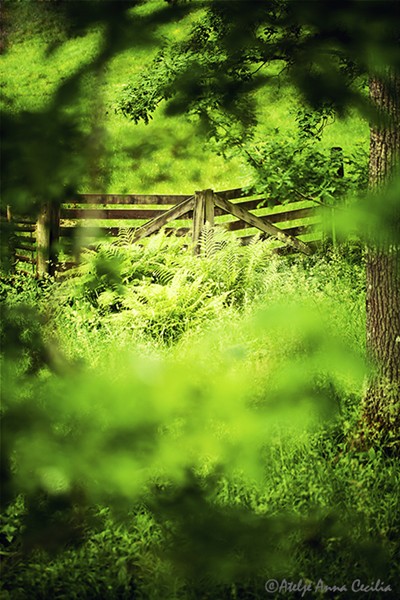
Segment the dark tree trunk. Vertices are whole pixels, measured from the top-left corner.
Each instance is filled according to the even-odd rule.
[[[400,437],[400,256],[399,250],[400,224],[400,199],[397,203],[393,202],[383,208],[383,213],[388,216],[386,230],[371,232],[368,242],[367,263],[367,352],[374,369],[364,400],[364,423],[368,434],[373,438],[384,440],[391,446],[398,444]],[[372,79],[370,83],[370,92],[371,100],[382,115],[382,120],[371,128],[370,149],[370,187],[377,202],[385,202],[385,188],[398,170],[400,146],[400,76],[392,75],[386,80]],[[380,196],[377,190],[382,190]]]
[[[7,20],[6,7],[4,2],[1,2],[0,5],[0,55],[5,53],[7,46],[8,31],[7,30]]]

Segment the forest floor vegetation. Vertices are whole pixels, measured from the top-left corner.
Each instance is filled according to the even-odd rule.
[[[201,258],[183,250],[184,241],[157,235],[138,246],[120,240],[87,252],[78,268],[61,279],[36,281],[12,274],[2,279],[4,412],[7,431],[4,441],[8,462],[1,527],[3,564],[2,599],[47,598],[239,599],[269,597],[264,586],[268,580],[299,582],[309,587],[308,597],[323,598],[322,586],[347,588],[335,597],[352,597],[352,582],[358,580],[371,589],[363,598],[395,598],[400,532],[397,502],[400,490],[395,458],[378,448],[360,452],[350,445],[358,422],[365,375],[365,276],[363,252],[356,244],[329,249],[310,258],[276,256],[267,243],[256,240],[246,248],[224,234],[203,233]],[[296,598],[302,595],[283,583],[274,597]]]

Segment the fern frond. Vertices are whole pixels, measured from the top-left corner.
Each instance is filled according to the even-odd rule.
[[[201,256],[205,258],[209,258],[213,256],[216,252],[218,248],[215,237],[215,232],[213,226],[212,228],[207,222],[202,229],[199,240],[200,252]]]
[[[171,282],[174,277],[174,267],[163,265],[165,264],[159,264],[153,269],[152,274],[152,278],[154,282],[163,285],[167,285]]]
[[[134,240],[135,228],[120,228],[119,231],[118,235],[115,241],[115,244],[121,246],[130,246],[134,244]]]

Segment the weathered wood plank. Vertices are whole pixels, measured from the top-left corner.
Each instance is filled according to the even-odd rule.
[[[27,217],[19,216],[12,216],[8,211],[8,215],[12,217],[11,218],[7,220],[11,221],[10,220],[15,224],[22,225],[31,225],[35,226],[36,224],[36,220],[31,217],[25,216]]]
[[[19,254],[15,254],[14,256],[15,260],[18,260],[19,262],[23,262],[31,264],[36,264],[36,258],[28,257],[24,255]]]
[[[236,189],[226,190],[215,192],[219,197],[225,200],[230,200],[235,199],[252,196],[254,194],[250,192],[246,192],[241,188],[234,188]]]
[[[227,223],[222,223],[221,226],[225,227],[229,231],[240,231],[252,227],[251,225],[241,220],[233,221]],[[279,226],[279,230],[288,231],[290,234],[290,229],[296,229],[296,226],[293,226],[289,221],[288,224],[283,226]],[[260,217],[263,221],[264,217]],[[300,227],[303,225],[299,225],[298,227]],[[269,217],[265,217],[267,219]]]
[[[194,207],[194,196],[187,199],[168,210],[162,215],[156,217],[147,223],[137,229],[134,233],[134,238],[136,241],[157,231],[167,223],[172,220],[175,220],[180,218]]]
[[[303,235],[315,232],[315,227],[311,225],[306,225],[308,226],[303,226],[283,228],[281,229],[286,233],[295,236]],[[241,236],[240,235],[238,239],[247,243],[254,238],[254,234],[251,235]],[[264,240],[268,238],[268,235],[260,234],[260,240]]]
[[[240,206],[249,210],[257,209],[258,208],[260,203],[263,202],[263,198],[255,198],[257,199],[243,200],[242,200],[238,202],[233,202],[236,206]]]
[[[257,217],[262,220],[266,220],[272,223],[292,222],[299,219],[311,217],[315,216],[315,209],[311,207],[303,209],[298,209],[291,211],[286,211],[282,213],[270,214],[263,216]],[[247,228],[252,226],[242,220],[233,221],[222,223],[220,224],[229,230],[235,231]]]
[[[189,234],[190,230],[188,227],[166,227],[164,230],[167,235],[175,235],[179,237],[182,237]]]
[[[73,237],[96,238],[96,237],[110,235],[114,237],[119,235],[124,229],[133,229],[130,227],[100,227],[78,226],[75,225],[71,226],[60,226],[60,237],[69,239]]]
[[[292,236],[285,233],[270,222],[268,220],[257,217],[245,209],[221,198],[216,194],[214,198],[216,205],[240,219],[246,222],[250,225],[259,229],[278,239],[284,243],[293,247],[305,254],[311,254],[311,250],[304,243]]]
[[[261,208],[281,205],[284,206],[288,204],[298,203],[299,199],[295,198],[287,200],[283,203],[281,200],[273,198],[267,198],[263,196],[257,195],[257,198],[254,198],[255,194],[249,193],[237,194],[240,189],[238,190],[228,190],[222,193],[222,197],[227,200],[239,200],[242,198],[250,198],[240,201],[232,202],[236,205],[243,206],[250,210],[258,208],[260,203],[262,204]],[[217,194],[221,196],[221,192],[216,192]]]
[[[63,203],[66,204],[82,203],[89,204],[97,204],[132,205],[138,204],[139,205],[168,205],[177,204],[192,197],[192,195],[181,195],[177,194],[167,195],[163,195],[157,194],[153,195],[143,194],[123,194],[119,195],[113,194],[80,194]]]
[[[36,225],[34,224],[22,224],[16,223],[13,228],[14,231],[17,232],[35,232],[36,228]]]
[[[101,236],[110,236],[115,237],[122,234],[125,231],[130,230],[133,234],[134,228],[130,227],[104,227],[98,228],[80,227],[78,236],[84,238],[95,238]],[[190,231],[189,227],[165,227],[164,231],[167,235],[172,234],[180,236],[187,235]],[[65,239],[67,243],[76,235],[77,228],[73,226],[71,227],[61,227],[61,237]]]
[[[26,243],[32,243],[32,244],[36,242],[36,238],[33,234],[33,232],[27,232],[21,231],[23,232],[18,232],[17,236],[15,230],[12,230],[13,237],[16,241],[20,241]]]
[[[234,202],[235,206],[239,206],[247,209],[248,210],[252,210],[257,209],[259,204],[262,200],[263,199],[254,199],[250,200],[237,202]],[[215,208],[215,216],[220,216],[226,214],[225,211],[220,208],[216,207]]]
[[[126,210],[124,209],[120,210],[116,209],[67,209],[63,208],[61,212],[61,219],[94,220],[92,219],[101,220],[142,220],[144,219],[149,220],[153,218],[164,214],[168,209],[151,209],[147,210],[135,209]]]
[[[21,242],[16,238],[14,238],[12,243],[14,248],[20,250],[25,250],[31,252],[35,252],[36,250],[36,245],[29,245],[25,243]]]
[[[237,202],[232,202],[237,206],[245,208],[248,210],[253,210],[261,208],[270,208],[276,206],[280,206],[284,207],[287,204],[293,205],[292,204],[300,201],[296,200],[290,201],[287,203],[283,203],[276,199],[269,199],[266,202],[265,198],[254,198],[256,199],[245,200]],[[224,214],[224,210],[217,208],[215,210],[215,216]],[[261,203],[265,203],[263,205],[259,206]]]
[[[81,227],[79,230],[83,237],[98,237],[99,235],[109,235],[114,237],[120,235],[125,230],[133,228],[125,227],[103,227],[99,228]],[[281,229],[293,235],[299,235],[311,232],[314,228],[313,224],[308,226],[287,227]],[[170,234],[175,234],[179,236],[187,235],[191,230],[187,227],[165,227],[165,233]],[[60,236],[67,239],[72,238],[77,230],[73,225],[72,227],[61,227]],[[243,223],[243,226],[237,229],[240,229],[250,228],[250,225],[241,221],[236,221],[230,224]],[[250,238],[254,236],[249,236]]]
[[[286,211],[273,214],[266,215],[266,217],[270,222],[275,223],[279,223],[287,221],[292,221],[300,219],[312,217],[316,215],[316,211],[314,207],[308,207]]]

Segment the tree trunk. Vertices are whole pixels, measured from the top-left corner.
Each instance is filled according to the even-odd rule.
[[[392,446],[398,445],[400,437],[400,260],[399,234],[400,230],[399,203],[388,201],[383,210],[388,225],[385,231],[371,232],[368,242],[367,261],[366,269],[367,273],[367,354],[373,366],[373,371],[364,400],[363,415],[368,436]],[[386,80],[374,79],[370,80],[370,95],[373,103],[381,114],[382,120],[371,128],[369,174],[370,172],[370,187],[376,202],[385,202],[385,187],[393,179],[399,164],[400,138],[400,76],[391,74]]]
[[[8,20],[6,12],[6,7],[4,2],[0,4],[0,55],[5,53],[7,48],[8,36]]]

